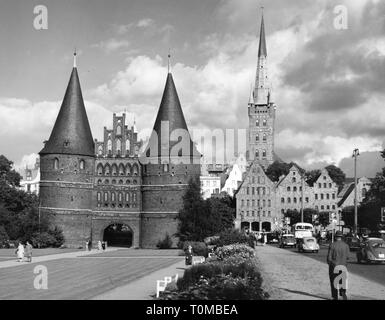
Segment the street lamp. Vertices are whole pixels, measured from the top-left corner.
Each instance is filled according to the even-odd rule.
[[[304,198],[303,200],[304,194],[304,179],[302,174],[301,177],[301,221],[303,224],[304,220],[304,207],[303,202]]]
[[[359,155],[359,149],[357,148],[353,150],[353,154],[352,156],[354,159],[354,231],[355,235],[357,235],[358,223],[357,204],[357,158]]]

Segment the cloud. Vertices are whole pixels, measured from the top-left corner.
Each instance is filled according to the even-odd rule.
[[[137,22],[136,26],[140,28],[144,28],[154,25],[154,20],[153,20],[149,18],[144,18],[146,19],[143,19]]]
[[[100,48],[101,49],[108,54],[119,50],[123,48],[128,48],[130,43],[126,40],[120,40],[113,38],[112,38],[106,41],[102,41],[96,44],[94,44],[90,47]]]

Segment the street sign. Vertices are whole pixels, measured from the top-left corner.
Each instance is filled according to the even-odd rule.
[[[381,210],[381,222],[385,222],[385,207],[382,207]]]

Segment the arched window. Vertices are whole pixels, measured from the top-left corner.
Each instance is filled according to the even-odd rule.
[[[101,145],[99,145],[98,150],[98,155],[102,155],[103,153],[103,146]]]
[[[129,153],[130,151],[130,141],[128,138],[126,141],[126,147],[125,145],[126,149],[126,152]]]
[[[107,143],[107,149],[109,154],[112,153],[112,142],[110,138]]]
[[[284,203],[285,201],[286,200],[282,197],[281,199],[281,203]]]
[[[111,195],[111,201],[114,202],[116,201],[116,197],[115,192],[112,192]]]
[[[259,150],[256,150],[255,153],[255,158],[258,159],[259,159]]]
[[[131,167],[129,163],[126,165],[126,175],[131,175]]]
[[[125,201],[128,203],[130,203],[130,193],[126,193],[125,196]]]
[[[99,191],[97,194],[97,201],[100,202],[101,200],[101,194]]]
[[[259,142],[259,134],[257,134],[255,138],[256,142]]]
[[[259,124],[259,119],[257,119],[256,121],[256,125],[258,128]]]
[[[135,155],[138,155],[139,151],[139,147],[137,146],[135,146]],[[179,151],[178,154],[179,156]]]
[[[263,126],[266,126],[267,124],[267,120],[265,119],[263,119]]]
[[[59,168],[59,162],[58,158],[55,158],[53,162],[53,166],[55,170],[58,170]]]
[[[297,187],[295,185],[293,188],[293,192],[296,192],[297,191]]]
[[[105,192],[104,195],[104,201],[107,202],[108,202],[108,197],[109,199],[108,194],[108,192]]]
[[[119,175],[121,176],[125,175],[125,168],[123,164],[121,163],[119,166]]]
[[[297,198],[295,196],[293,199],[294,204],[295,203],[297,203]]]
[[[104,170],[104,174],[106,175],[110,175],[110,165],[108,164],[106,164]]]
[[[112,166],[112,170],[111,171],[113,176],[116,176],[118,171],[117,166],[118,165],[114,164]]]
[[[120,125],[118,125],[116,129],[116,133],[117,135],[121,135],[122,134],[122,130]]]
[[[83,160],[81,160],[79,166],[80,170],[84,170],[85,168],[85,161]]]
[[[116,148],[117,154],[121,154],[121,140],[119,139],[117,139],[116,144]]]
[[[137,201],[137,193],[135,192],[133,192],[132,196],[133,194],[133,198],[131,199],[133,199],[133,203],[136,203]]]
[[[100,178],[97,183],[98,183],[98,185],[102,184],[102,180]]]
[[[103,166],[100,162],[97,166],[97,174],[99,175],[103,175]]]
[[[122,202],[123,201],[123,197],[121,191],[118,195],[118,202]]]
[[[262,157],[265,158],[266,158],[266,150],[263,150]]]
[[[263,141],[265,142],[267,139],[266,133],[264,133],[263,136]]]
[[[169,170],[169,164],[163,164],[163,170],[164,172],[168,172]]]
[[[137,176],[138,174],[138,170],[139,172],[137,164],[134,164],[132,168],[132,172],[134,176]]]

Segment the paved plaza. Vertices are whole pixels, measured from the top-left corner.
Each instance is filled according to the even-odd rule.
[[[151,250],[117,249],[109,248],[107,252],[99,253],[96,249],[90,252],[80,251],[57,253],[35,257],[32,263],[24,262],[20,263],[13,260],[0,262],[0,299],[92,299],[117,288],[122,287],[132,282],[174,265],[178,266],[184,257],[179,255],[180,250]],[[46,267],[48,271],[48,289],[35,289],[34,280],[37,275],[33,271],[38,264]],[[131,298],[142,299],[144,294],[139,285],[131,287],[137,291]],[[147,283],[145,296],[153,289],[154,294],[156,283]]]

